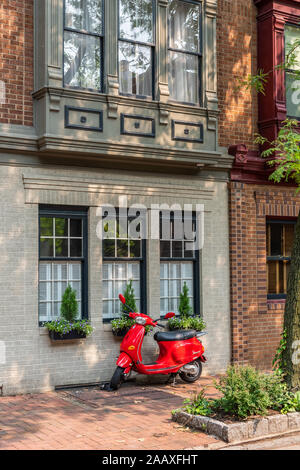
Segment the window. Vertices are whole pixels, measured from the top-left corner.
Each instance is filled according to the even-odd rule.
[[[64,85],[74,88],[81,88],[102,91],[103,73],[103,0],[65,0],[64,35]]]
[[[295,57],[293,63],[290,70],[286,72],[286,98],[287,114],[289,117],[300,118],[300,80],[299,76],[300,60],[300,49],[299,47],[295,49]],[[288,25],[285,29],[285,41],[286,57],[296,41],[300,39],[300,26],[294,26]],[[298,76],[296,75],[296,71],[298,71]]]
[[[153,72],[154,50],[154,13],[155,9],[153,0],[119,0],[119,71],[120,93],[126,95],[134,95],[142,98],[153,97]]]
[[[53,320],[59,317],[62,297],[67,286],[70,284],[72,288],[76,290],[76,295],[79,306],[79,318],[87,318],[88,314],[87,309],[87,213],[80,211],[64,211],[40,208],[39,221],[39,319],[40,323]]]
[[[200,93],[199,94],[200,84],[201,50],[200,27],[201,8],[200,4],[192,1],[174,0],[170,0],[169,5],[169,84],[170,98],[176,101],[191,104],[195,104],[199,103]]]
[[[268,299],[284,298],[286,297],[287,287],[287,282],[290,265],[292,248],[293,244],[295,226],[295,222],[271,221],[267,223],[267,260],[268,282]]]
[[[189,289],[189,293],[191,304],[195,314],[199,314],[200,303],[199,294],[199,251],[190,246],[194,239],[191,235],[185,236],[183,233],[183,221],[182,214],[171,215],[163,212],[160,221],[160,305],[161,315],[164,316],[167,312],[172,311],[178,314],[178,307],[181,293],[185,282]],[[192,231],[196,233],[196,217],[195,214],[190,218]]]
[[[119,294],[124,293],[127,283],[132,280],[137,305],[137,309],[144,313],[146,310],[145,266],[146,262],[146,246],[144,237],[142,237],[143,229],[139,223],[137,227],[137,233],[131,236],[130,224],[135,218],[129,217],[118,214],[117,218],[104,217],[103,221],[104,227],[104,233],[107,238],[103,239],[103,320],[108,321],[119,316],[121,312],[120,307]]]

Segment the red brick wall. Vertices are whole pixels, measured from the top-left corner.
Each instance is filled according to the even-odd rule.
[[[256,18],[257,10],[252,0],[218,0],[217,37],[218,79],[218,94],[220,114],[219,121],[219,145],[227,147],[234,144],[243,143],[247,145],[249,149],[255,149],[253,142],[257,127],[258,110],[257,105],[257,94],[252,91],[240,90],[236,89],[239,84],[238,78],[245,79],[248,75],[257,72],[257,31]]]
[[[232,357],[234,362],[241,364],[250,363],[262,369],[270,369],[275,352],[279,344],[282,328],[284,304],[279,301],[267,301],[266,239],[266,217],[297,217],[300,209],[300,197],[296,196],[294,188],[289,188],[247,184],[236,182],[230,182],[230,202],[231,232],[230,237],[232,304]]]
[[[33,119],[33,107],[31,93],[33,90],[33,0],[1,0],[0,5],[0,80],[5,83],[6,99],[5,103],[0,104],[0,123],[17,124],[31,126]]]

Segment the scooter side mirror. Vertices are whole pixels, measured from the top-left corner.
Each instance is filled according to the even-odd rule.
[[[122,303],[123,304],[125,305],[126,304],[126,300],[124,296],[121,294],[119,294],[119,299]]]
[[[164,318],[167,319],[172,318],[176,315],[175,314],[174,312],[170,312],[166,314]]]

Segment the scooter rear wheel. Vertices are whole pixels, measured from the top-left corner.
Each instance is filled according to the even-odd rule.
[[[114,390],[118,390],[124,380],[124,369],[118,366],[115,371],[111,379],[110,386],[110,388]]]
[[[191,373],[187,372],[186,372],[183,370],[179,372],[179,375],[182,380],[188,383],[192,383],[197,381],[200,377],[202,373],[202,364],[200,360],[196,360],[189,364],[195,366],[195,371]]]

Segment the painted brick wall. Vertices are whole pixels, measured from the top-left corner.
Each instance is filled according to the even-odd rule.
[[[0,123],[6,123],[31,126],[33,121],[33,109],[31,93],[33,90],[33,0],[1,0],[0,5],[0,86],[3,90],[3,82],[5,87],[5,100],[0,100]]]
[[[257,95],[254,91],[237,90],[238,80],[256,72],[257,68],[257,33],[256,18],[257,10],[252,0],[218,0],[217,37],[218,79],[218,94],[220,114],[219,121],[219,146],[228,147],[233,144],[244,143],[251,149],[256,149],[253,143],[254,135],[257,131],[257,118],[258,114],[257,103]]]
[[[267,300],[266,237],[266,218],[271,217],[297,217],[300,209],[300,199],[295,194],[294,188],[289,188],[247,184],[233,181],[230,185],[230,197],[231,237],[230,245],[231,265],[231,292],[232,314],[232,357],[234,362],[241,364],[250,363],[262,369],[269,369],[279,343],[283,320],[284,302]]]

